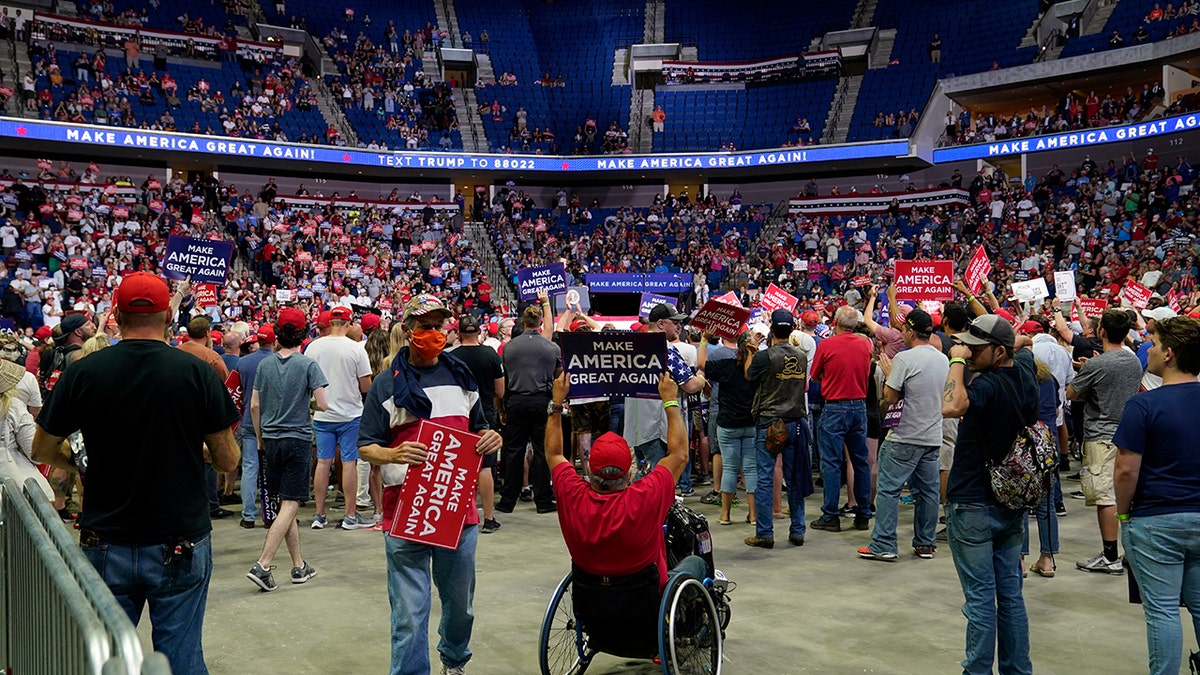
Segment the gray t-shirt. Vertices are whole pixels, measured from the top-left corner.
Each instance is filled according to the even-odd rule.
[[[504,346],[503,360],[506,377],[506,394],[529,394],[550,393],[555,373],[561,359],[561,350],[558,345],[531,331],[519,335]]]
[[[943,434],[942,415],[942,397],[949,369],[948,358],[939,350],[927,344],[896,353],[886,386],[902,393],[903,411],[899,425],[889,432],[886,440],[924,446],[940,446]]]
[[[1127,349],[1121,349],[1103,352],[1087,360],[1077,374],[1071,384],[1075,391],[1085,399],[1084,416],[1084,441],[1111,441],[1118,427],[1127,400],[1138,392],[1142,376],[1142,366],[1136,355]]]
[[[303,354],[297,353],[284,358],[277,354],[270,355],[258,365],[254,381],[254,390],[259,393],[260,407],[260,421],[263,439],[281,439],[288,438],[302,440],[311,438],[312,432],[309,401],[314,390],[328,386],[326,378],[317,362]]]

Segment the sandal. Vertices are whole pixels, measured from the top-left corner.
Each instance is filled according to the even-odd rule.
[[[754,521],[749,514],[746,517],[746,521],[744,521],[748,524],[752,524]]]
[[[1055,575],[1055,569],[1053,568],[1047,570],[1039,566],[1035,563],[1029,567],[1029,571],[1045,578],[1053,578]]]
[[[719,525],[730,525],[732,521],[731,520],[731,519],[722,518],[717,521]]]

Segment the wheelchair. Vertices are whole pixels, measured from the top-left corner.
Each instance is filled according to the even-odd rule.
[[[678,502],[671,507],[664,528],[669,566],[673,567],[687,555],[697,555],[705,561],[708,575],[704,580],[682,572],[670,573],[664,592],[658,593],[658,570],[654,564],[636,573],[620,577],[603,577],[587,573],[574,566],[557,586],[542,623],[539,640],[539,664],[542,675],[582,675],[598,652],[625,658],[660,659],[664,675],[720,675],[723,639],[731,616],[728,595],[736,586],[713,566],[711,537],[704,517]]]

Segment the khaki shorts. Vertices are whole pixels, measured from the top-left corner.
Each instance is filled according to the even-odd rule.
[[[1089,506],[1115,506],[1114,474],[1117,449],[1111,441],[1091,441],[1083,443],[1083,466],[1080,472],[1081,487],[1085,497],[1085,503]]]
[[[953,461],[955,444],[957,439],[959,420],[958,418],[948,418],[943,420],[943,437],[939,452],[939,471],[950,471]]]

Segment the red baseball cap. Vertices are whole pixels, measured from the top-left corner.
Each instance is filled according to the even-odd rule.
[[[610,431],[603,434],[594,441],[589,455],[589,466],[591,473],[598,475],[606,479],[618,478],[627,474],[631,465],[631,452],[630,447],[624,438]]]
[[[331,316],[330,312],[327,310],[319,313],[319,314],[316,320],[316,326],[320,329],[326,329],[330,327]]]
[[[116,305],[119,311],[127,313],[153,313],[165,311],[170,308],[170,292],[166,283],[161,277],[147,272],[135,272],[124,279],[116,291]]]
[[[806,310],[801,315],[801,320],[805,325],[810,327],[818,325],[819,321],[819,316],[814,310]]]
[[[261,343],[268,344],[276,342],[276,337],[273,324],[267,323],[260,326],[256,332],[257,340]]]
[[[331,320],[352,321],[353,319],[353,312],[351,309],[344,306],[334,306],[329,312],[329,316]]]
[[[44,341],[50,338],[52,334],[52,330],[50,326],[43,325],[36,330],[34,336],[38,341]]]
[[[572,321],[569,328],[570,332],[575,332],[583,330],[590,330],[589,326],[586,320],[579,318]]]
[[[381,321],[380,316],[376,314],[372,314],[368,313],[363,316],[360,323],[362,329],[365,334],[369,334],[380,327]]]
[[[1026,320],[1020,327],[1019,332],[1024,335],[1039,334],[1043,332],[1043,329],[1040,323],[1030,320]]]
[[[487,328],[489,335],[494,337],[498,335],[499,331],[499,323],[493,322],[488,324]]]
[[[300,310],[293,307],[288,307],[280,310],[276,323],[279,327],[285,327],[295,330],[303,330],[307,324],[307,320],[305,314]]]
[[[217,330],[211,330],[210,333],[210,338],[216,343],[220,343],[223,339],[223,335],[221,331]]]

